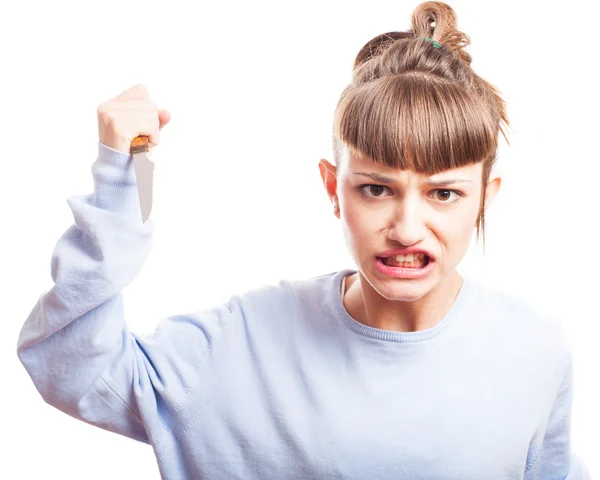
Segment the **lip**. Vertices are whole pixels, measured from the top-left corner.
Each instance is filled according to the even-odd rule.
[[[425,253],[429,258],[431,262],[435,261],[435,257],[430,251],[415,247],[411,247],[409,248],[397,248],[384,251],[377,254],[377,258],[385,258],[394,256],[399,255],[405,255],[417,253]]]
[[[375,264],[377,270],[382,274],[388,277],[402,279],[415,280],[424,278],[430,275],[435,268],[435,262],[431,261],[422,269],[414,268],[391,267],[384,264],[381,258],[377,257]]]

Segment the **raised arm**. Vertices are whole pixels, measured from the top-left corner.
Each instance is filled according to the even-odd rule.
[[[94,192],[89,195],[74,195],[67,199],[75,222],[57,241],[51,260],[52,288],[41,295],[22,327],[18,341],[18,355],[45,402],[81,420],[144,442],[154,443],[174,425],[176,415],[194,382],[194,370],[206,357],[211,341],[211,331],[193,315],[179,315],[164,319],[157,332],[148,338],[141,338],[128,331],[124,318],[122,291],[140,271],[151,249],[153,221],[142,223],[133,162],[129,153],[127,136],[150,135],[151,143],[157,145],[159,129],[165,122],[148,98],[145,87],[138,85],[98,109],[100,136],[97,159],[92,166]],[[217,317],[232,314],[224,307],[205,314]],[[177,338],[185,338],[194,346],[173,345]]]

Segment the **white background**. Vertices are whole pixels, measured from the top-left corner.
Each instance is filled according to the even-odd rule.
[[[350,78],[353,60],[360,47],[378,33],[409,28],[410,15],[418,2],[372,0],[207,2],[104,0],[100,2],[7,2],[0,13],[0,37],[2,48],[0,103],[1,167],[0,186],[2,274],[0,355],[3,375],[1,396],[3,449],[0,478],[123,479],[159,479],[151,447],[74,420],[44,403],[16,357],[18,332],[40,294],[51,287],[50,260],[56,241],[72,222],[67,196],[92,192],[91,166],[97,153],[96,107],[139,81],[146,84],[157,106],[169,109],[173,116],[152,156],[156,163],[153,220],[156,226],[154,248],[141,274],[125,291],[127,321],[132,331],[152,332],[161,317],[211,306],[237,293],[284,278],[299,279],[353,266],[320,179],[317,164],[322,157],[332,160],[330,141],[332,114],[339,95]],[[504,176],[503,188],[486,216],[488,231],[486,257],[474,241],[459,270],[462,274],[529,300],[541,309],[559,316],[572,334],[575,357],[575,393],[572,424],[574,450],[587,462],[592,476],[600,474],[597,433],[600,428],[597,339],[599,332],[598,186],[600,175],[597,62],[599,58],[595,24],[600,14],[597,2],[576,0],[552,5],[542,1],[492,2],[466,0],[449,2],[457,12],[460,29],[470,35],[474,70],[502,90],[513,126],[510,148],[502,141],[498,169]]]

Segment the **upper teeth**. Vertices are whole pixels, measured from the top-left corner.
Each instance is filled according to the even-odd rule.
[[[419,261],[423,261],[424,259],[425,254],[423,253],[416,253],[418,254],[399,255],[395,256],[396,263],[397,262],[408,262]]]

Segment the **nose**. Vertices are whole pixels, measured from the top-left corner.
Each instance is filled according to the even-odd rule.
[[[422,212],[416,199],[410,199],[406,197],[395,208],[388,233],[389,239],[399,243],[403,246],[411,246],[420,242],[426,237],[426,228]]]

